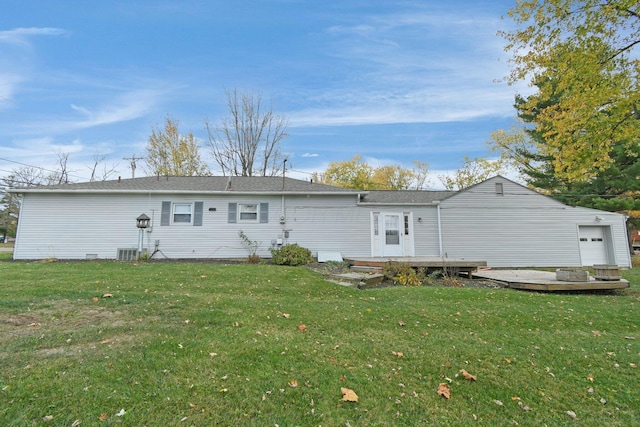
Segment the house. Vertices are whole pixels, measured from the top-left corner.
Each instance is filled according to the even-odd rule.
[[[360,191],[282,177],[152,177],[15,189],[23,197],[14,252],[14,259],[88,259],[130,259],[141,247],[155,258],[189,259],[244,258],[249,254],[238,234],[241,230],[249,240],[258,242],[258,256],[270,257],[269,249],[290,243],[296,243],[311,250],[314,255],[321,251],[338,251],[345,257],[432,257],[481,260],[494,267],[566,267],[608,264],[629,267],[631,263],[624,215],[591,209],[567,206],[498,175],[461,191]],[[139,230],[136,220],[142,213],[149,217],[149,227]]]

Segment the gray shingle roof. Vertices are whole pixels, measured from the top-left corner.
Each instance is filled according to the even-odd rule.
[[[57,185],[32,187],[14,190],[17,192],[145,192],[167,192],[171,193],[186,192],[214,193],[219,192],[270,193],[334,193],[357,194],[357,190],[349,189],[290,178],[274,177],[228,177],[222,176],[180,177],[172,176],[168,177],[143,177],[139,178],[64,184]]]
[[[289,178],[275,177],[232,177],[218,176],[184,177],[147,177],[78,183],[31,187],[11,190],[13,192],[38,193],[146,193],[150,192],[165,193],[232,193],[311,194],[315,193],[355,195],[361,194],[361,203],[370,204],[395,204],[399,205],[416,204],[430,204],[444,199],[456,193],[452,191],[397,191],[383,190],[367,191],[351,189]]]
[[[394,191],[388,190],[375,190],[373,191],[368,191],[366,195],[361,198],[361,203],[382,204],[397,204],[401,205],[412,204],[430,204],[436,201],[441,201],[457,193],[454,191],[424,191],[398,190]]]

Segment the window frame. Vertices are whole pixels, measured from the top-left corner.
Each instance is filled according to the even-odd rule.
[[[237,203],[237,222],[248,223],[255,223],[259,222],[260,216],[260,203]],[[256,211],[245,211],[246,207],[253,207]],[[243,215],[251,215],[251,218],[243,218]]]
[[[171,224],[176,225],[193,225],[194,217],[194,203],[177,202],[173,202],[171,208]],[[189,221],[176,221],[176,215],[187,215],[187,213],[176,212],[176,207],[181,206],[189,206]]]

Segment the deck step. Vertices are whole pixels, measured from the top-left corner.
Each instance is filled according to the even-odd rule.
[[[350,271],[354,272],[365,273],[381,273],[383,270],[383,268],[378,266],[356,265],[354,265],[350,267]]]
[[[379,285],[384,279],[384,275],[380,274],[370,274],[366,273],[350,272],[351,273],[336,274],[332,274],[329,276],[332,280],[340,282],[347,283],[351,284],[352,286],[356,286],[360,289],[365,289]]]

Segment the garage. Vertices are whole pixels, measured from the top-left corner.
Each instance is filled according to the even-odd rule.
[[[579,226],[579,237],[581,261],[583,266],[592,266],[598,264],[609,264],[609,249],[611,245],[611,232],[609,226]]]

